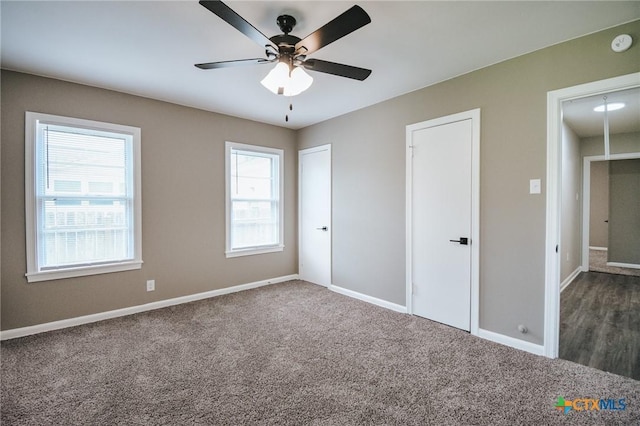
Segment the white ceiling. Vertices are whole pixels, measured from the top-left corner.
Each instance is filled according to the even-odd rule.
[[[609,134],[640,132],[640,88],[635,88],[568,101],[563,102],[563,119],[574,131],[580,138],[604,135],[604,113],[594,111],[595,107],[603,105],[605,95],[608,104],[620,102],[626,105],[622,109],[608,112]]]
[[[372,23],[322,49],[310,57],[372,69],[372,75],[364,82],[313,72],[314,82],[309,90],[292,99],[294,107],[287,124],[284,120],[290,100],[269,92],[258,83],[270,69],[270,65],[202,71],[194,67],[195,63],[263,57],[262,48],[194,1],[73,1],[69,2],[1,1],[2,68],[72,81],[292,128],[301,128],[522,54],[632,20],[640,19],[640,3],[636,1],[509,1],[505,2],[357,1],[371,15]],[[330,1],[230,1],[226,3],[268,37],[280,33],[274,21],[282,13],[292,14],[299,22],[292,34],[304,37],[352,6],[356,2]]]

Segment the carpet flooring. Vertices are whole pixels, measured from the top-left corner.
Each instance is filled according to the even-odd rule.
[[[623,275],[640,276],[640,269],[627,268],[611,266],[607,265],[607,251],[603,250],[595,250],[591,249],[589,252],[589,270],[591,271]]]
[[[292,281],[168,308],[3,342],[1,346],[1,425],[201,425],[301,425],[477,425],[640,424],[640,382],[559,359],[552,360],[500,345],[434,322],[380,308],[304,282]],[[568,400],[583,398],[625,400],[626,410],[557,410],[554,405],[560,396]]]

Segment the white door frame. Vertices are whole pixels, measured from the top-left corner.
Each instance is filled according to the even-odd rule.
[[[546,205],[545,280],[544,341],[544,355],[551,358],[557,358],[559,347],[559,325],[560,279],[559,256],[557,252],[557,247],[560,243],[561,186],[562,160],[561,152],[562,144],[562,103],[568,100],[577,99],[636,87],[640,87],[640,72],[547,92],[547,190]]]
[[[302,180],[302,156],[308,154],[324,151],[328,151],[330,159],[329,168],[329,176],[330,180],[329,185],[331,194],[329,195],[332,203],[332,181],[333,177],[332,172],[332,166],[331,143],[319,146],[299,150],[298,155],[298,252],[300,255],[302,244],[302,227],[303,223],[302,218]],[[332,225],[332,213],[329,216],[327,225],[329,230],[330,245],[329,262],[330,271],[329,272],[330,282],[326,284],[329,289],[332,284],[332,234],[333,230]],[[301,258],[299,254],[298,259],[298,269],[300,275],[302,273]],[[302,274],[299,278],[303,279]]]
[[[581,270],[585,272],[589,271],[589,254],[590,246],[589,242],[590,234],[590,199],[591,177],[590,168],[591,170],[591,162],[596,161],[606,161],[605,155],[599,155],[597,156],[587,156],[583,158],[583,205],[582,209],[583,213],[582,222],[582,261]],[[640,152],[633,153],[611,154],[609,160],[635,159],[640,158]]]
[[[413,133],[421,129],[448,124],[468,119],[472,119],[472,167],[471,176],[472,180],[471,203],[471,280],[470,311],[470,333],[478,336],[479,326],[479,254],[480,250],[479,227],[480,174],[480,109],[471,110],[406,126],[406,306],[408,314],[413,314],[412,299],[413,288],[412,281],[412,182],[412,143]]]

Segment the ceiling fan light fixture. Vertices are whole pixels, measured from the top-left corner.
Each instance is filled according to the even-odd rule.
[[[275,94],[287,96],[296,96],[309,88],[313,82],[313,78],[300,67],[294,67],[290,74],[289,67],[286,62],[279,62],[267,75],[261,82],[263,86]]]
[[[291,94],[288,96],[294,96],[299,94],[305,91],[312,85],[313,79],[303,68],[299,67],[295,67],[291,73],[290,84],[290,88]]]
[[[619,103],[610,103],[606,104],[606,107],[607,111],[613,111],[621,109],[625,107],[624,103],[617,102]],[[594,111],[599,112],[604,112],[605,110],[605,103],[594,108]]]

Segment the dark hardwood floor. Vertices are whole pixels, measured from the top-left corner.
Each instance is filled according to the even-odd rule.
[[[559,357],[598,369],[640,380],[640,277],[593,272],[582,272],[561,294],[560,319],[560,334]]]

